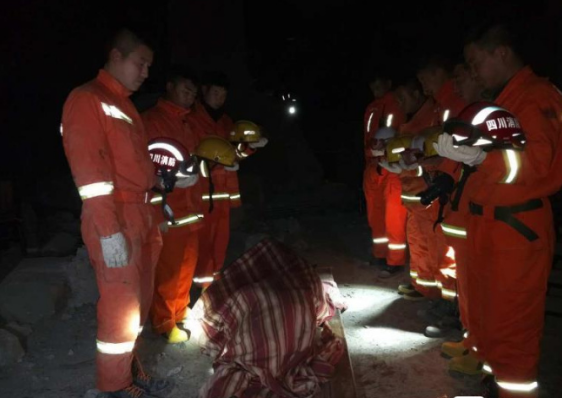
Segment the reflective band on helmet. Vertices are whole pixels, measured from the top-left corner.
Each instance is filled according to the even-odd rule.
[[[114,189],[113,182],[109,181],[103,182],[94,183],[78,187],[79,194],[82,200],[89,199],[94,197],[108,195],[112,193]]]
[[[491,367],[486,363],[484,363],[482,369],[485,372],[490,373],[488,374],[493,374],[493,371]]]
[[[506,170],[509,172],[503,183],[507,184],[511,184],[516,178],[518,174],[520,163],[520,157],[519,153],[513,150],[505,150],[504,157],[506,164]]]
[[[420,197],[407,195],[401,195],[401,199],[408,202],[418,202],[422,199]]]
[[[143,330],[143,326],[139,326],[138,335],[142,335],[141,334]]]
[[[214,281],[214,279],[211,275],[211,277],[197,277],[193,278],[193,282],[198,283],[209,283]]]
[[[132,352],[136,341],[127,342],[123,343],[109,343],[98,340],[96,340],[97,351],[104,354],[117,355]]]
[[[393,118],[393,114],[390,114],[387,116],[386,127],[391,127]]]
[[[423,175],[423,170],[422,166],[418,166],[417,172],[416,176],[418,177],[422,177]]]
[[[478,350],[476,346],[473,346],[472,349],[476,352],[478,352]]]
[[[204,218],[203,214],[194,214],[196,215],[192,215],[181,218],[174,220],[177,222],[173,225],[172,222],[168,221],[168,226],[173,227],[180,227],[186,225],[195,223],[199,221]]]
[[[466,338],[464,339],[468,338],[469,334],[469,332],[467,331],[463,334],[463,338]]]
[[[60,127],[60,135],[63,136],[63,125],[61,122]]]
[[[401,153],[405,151],[405,147],[397,147],[399,148],[395,148],[391,150],[391,152],[392,154],[396,154]]]
[[[388,249],[391,250],[404,250],[406,248],[406,244],[390,244],[389,242],[388,247]]]
[[[173,155],[177,160],[181,162],[184,161],[184,157],[178,149],[172,145],[167,143],[153,143],[148,146],[148,150],[161,149],[165,150],[173,154]]]
[[[468,139],[468,137],[462,136],[458,134],[454,134],[452,135],[454,139],[458,142],[460,142]]]
[[[415,271],[410,271],[410,277],[414,279],[416,279],[418,277],[418,273]]]
[[[443,114],[443,120],[441,121],[446,122],[449,117],[450,112],[449,109],[446,109]]]
[[[431,287],[437,287],[438,285],[436,281],[425,280],[423,279],[418,278],[416,282],[420,285],[422,286]]]
[[[123,120],[132,125],[133,121],[133,120],[114,105],[109,105],[105,103],[101,103],[103,111],[106,115],[117,119]]]
[[[388,243],[389,241],[389,239],[385,237],[381,237],[383,238],[373,238],[373,243],[376,244],[381,244]]]
[[[447,235],[460,238],[465,238],[467,237],[467,233],[465,228],[458,227],[442,223],[441,226],[442,229],[444,234]]]
[[[510,391],[525,392],[529,392],[537,388],[538,388],[538,383],[535,381],[528,383],[517,383],[505,382],[496,380],[497,383],[500,388]]]
[[[230,199],[230,194],[228,193],[218,193],[212,195],[213,200],[219,200]],[[210,200],[210,196],[207,194],[206,194],[202,196],[202,199],[206,201]]]
[[[160,194],[156,194],[150,201],[151,204],[158,204],[162,203],[163,199],[163,198]]]
[[[490,106],[483,109],[478,112],[474,117],[471,124],[475,125],[482,124],[489,115],[495,111],[500,110],[502,110],[502,108],[494,106]]]
[[[488,145],[493,143],[492,141],[484,138],[478,138],[478,139],[473,145],[473,146],[477,146]]]
[[[456,298],[457,294],[456,291],[448,289],[442,288],[441,287],[441,292],[443,297]]]
[[[237,194],[231,194],[230,197],[231,200],[238,200],[242,197],[241,196],[238,192]]]
[[[368,120],[367,127],[367,132],[370,132],[370,128],[371,122],[374,112],[371,112],[371,113]]]

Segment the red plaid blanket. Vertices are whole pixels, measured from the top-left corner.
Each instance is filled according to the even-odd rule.
[[[328,380],[343,352],[342,342],[334,336],[325,322],[333,316],[336,310],[318,275],[310,265],[281,243],[266,238],[223,271],[221,279],[215,281],[203,294],[194,307],[190,315],[191,321],[195,321],[203,328],[198,341],[204,352],[214,358],[214,374],[201,389],[198,395],[202,398],[248,398],[252,397],[295,398],[312,397],[319,389],[319,384]]]

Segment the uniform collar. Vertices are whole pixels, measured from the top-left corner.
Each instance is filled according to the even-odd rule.
[[[505,97],[510,95],[511,91],[515,88],[521,85],[526,80],[535,74],[529,66],[526,66],[521,69],[507,81],[503,87],[497,91],[494,102],[499,102],[503,101]]]
[[[183,117],[191,112],[191,110],[189,109],[184,108],[170,101],[163,98],[159,98],[161,99],[158,99],[157,106],[165,111],[174,115],[181,116]]]
[[[125,97],[129,97],[133,92],[129,90],[123,85],[114,77],[108,72],[104,69],[100,69],[97,76],[97,80],[106,87],[112,92],[120,96]]]

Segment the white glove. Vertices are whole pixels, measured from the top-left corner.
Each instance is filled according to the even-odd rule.
[[[160,231],[164,233],[167,233],[169,229],[169,226],[168,221],[165,221],[161,223],[160,222],[159,227]]]
[[[381,161],[380,160],[379,165],[384,168],[390,172],[398,174],[402,172],[402,168],[398,165],[396,163],[390,164],[386,161]]]
[[[372,149],[370,150],[373,157],[379,157],[384,156],[385,152],[384,150],[374,150]]]
[[[224,169],[228,171],[238,171],[239,169],[239,164],[237,163],[232,166],[224,166]]]
[[[268,139],[264,137],[262,137],[256,142],[249,143],[249,147],[253,149],[260,148],[262,148],[266,146],[268,142]]]
[[[100,239],[103,257],[106,265],[109,268],[119,268],[128,265],[128,251],[126,239],[122,233],[120,232],[107,237],[101,237]]]
[[[176,183],[175,182],[175,187],[180,188],[187,188],[192,186],[196,184],[199,178],[199,174],[195,174],[195,175],[184,176],[178,177]]]
[[[438,142],[432,144],[440,156],[448,158],[455,161],[464,163],[470,166],[475,166],[481,164],[485,159],[487,155],[481,148],[461,145],[456,148],[453,144],[453,139],[451,135],[445,133],[438,136]]]
[[[402,158],[400,158],[398,163],[403,170],[414,170],[418,169],[419,166],[418,163],[414,163],[408,166]]]

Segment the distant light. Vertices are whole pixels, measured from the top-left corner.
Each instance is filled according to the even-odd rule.
[[[291,99],[290,98],[292,97],[290,97],[290,93],[289,93],[287,94],[287,98]]]
[[[296,112],[296,107],[294,106],[290,106],[288,109],[289,114],[295,114]]]
[[[282,97],[283,101],[285,101],[285,96],[283,94]]]

